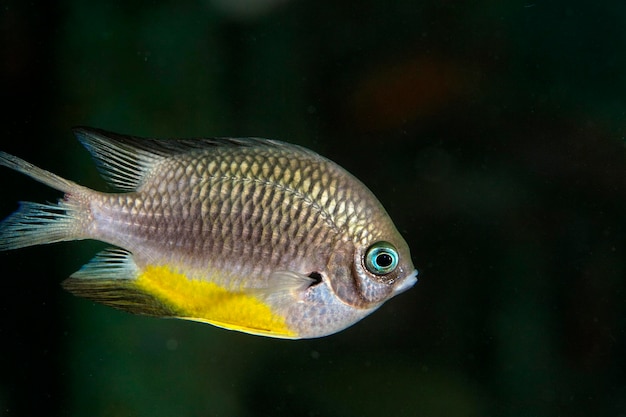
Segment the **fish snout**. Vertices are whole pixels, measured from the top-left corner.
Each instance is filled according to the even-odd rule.
[[[417,270],[413,270],[413,272],[401,279],[399,283],[395,287],[393,291],[394,296],[406,291],[411,288],[416,284],[418,280],[417,278],[418,272]]]

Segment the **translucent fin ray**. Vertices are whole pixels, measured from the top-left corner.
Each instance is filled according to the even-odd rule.
[[[76,211],[73,206],[61,200],[58,205],[22,202],[19,209],[0,223],[0,251],[16,249],[29,246],[79,239],[80,237],[76,235]]]
[[[135,279],[139,271],[132,257],[131,253],[125,250],[117,248],[110,248],[100,252],[79,270],[70,276],[71,278],[78,279],[86,279],[90,280],[99,279],[109,280],[122,279]]]
[[[17,157],[4,152],[0,151],[0,165],[7,167],[30,177],[37,181],[56,189],[67,193],[75,190],[80,187],[79,185],[50,172],[40,168]]]
[[[135,284],[139,270],[130,252],[117,248],[110,248],[99,253],[89,262],[63,282],[62,286],[72,294],[112,307],[135,314],[165,317],[174,317],[177,313],[153,296],[138,288]]]
[[[130,191],[137,189],[141,184],[147,174],[159,158],[155,155],[134,146],[122,140],[113,140],[113,134],[106,134],[100,131],[84,128],[77,128],[73,130],[78,139],[92,155],[103,178],[111,185],[119,190]]]
[[[244,293],[263,298],[271,297],[276,300],[283,299],[289,302],[293,299],[293,294],[301,294],[310,286],[315,282],[315,280],[303,274],[297,272],[285,270],[281,270],[272,272],[269,277],[268,282],[266,287],[254,288],[247,288],[243,290]]]
[[[300,292],[306,290],[309,286],[315,282],[315,280],[303,274],[292,271],[274,271],[270,276],[268,282],[268,290],[273,293],[288,291],[293,291]]]

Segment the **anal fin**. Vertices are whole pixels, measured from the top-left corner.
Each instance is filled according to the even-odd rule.
[[[158,299],[135,285],[136,279],[139,273],[139,269],[134,261],[131,253],[122,249],[110,248],[99,253],[89,262],[62,283],[63,288],[75,295],[86,299],[135,314],[172,317],[178,314]]]

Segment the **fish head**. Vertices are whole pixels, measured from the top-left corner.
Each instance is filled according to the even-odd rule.
[[[365,239],[359,240],[342,240],[336,243],[329,260],[327,268],[330,284],[335,295],[343,302],[357,308],[370,309],[378,306],[394,296],[411,288],[417,281],[417,271],[412,262],[408,245],[394,226],[392,232],[372,234]]]

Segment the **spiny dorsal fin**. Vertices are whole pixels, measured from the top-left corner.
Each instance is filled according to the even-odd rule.
[[[160,158],[157,154],[142,149],[125,140],[124,136],[89,128],[78,127],[72,130],[76,136],[92,155],[103,178],[113,186],[121,190],[128,191],[134,190],[140,186],[152,167]]]
[[[183,139],[163,139],[143,138],[115,133],[93,128],[83,127],[77,127],[73,129],[76,136],[92,155],[102,176],[113,186],[123,191],[132,191],[137,189],[155,164],[164,158],[196,150],[204,150],[220,147],[286,147],[298,152],[319,156],[313,152],[299,146],[268,139],[256,138],[205,138]]]

